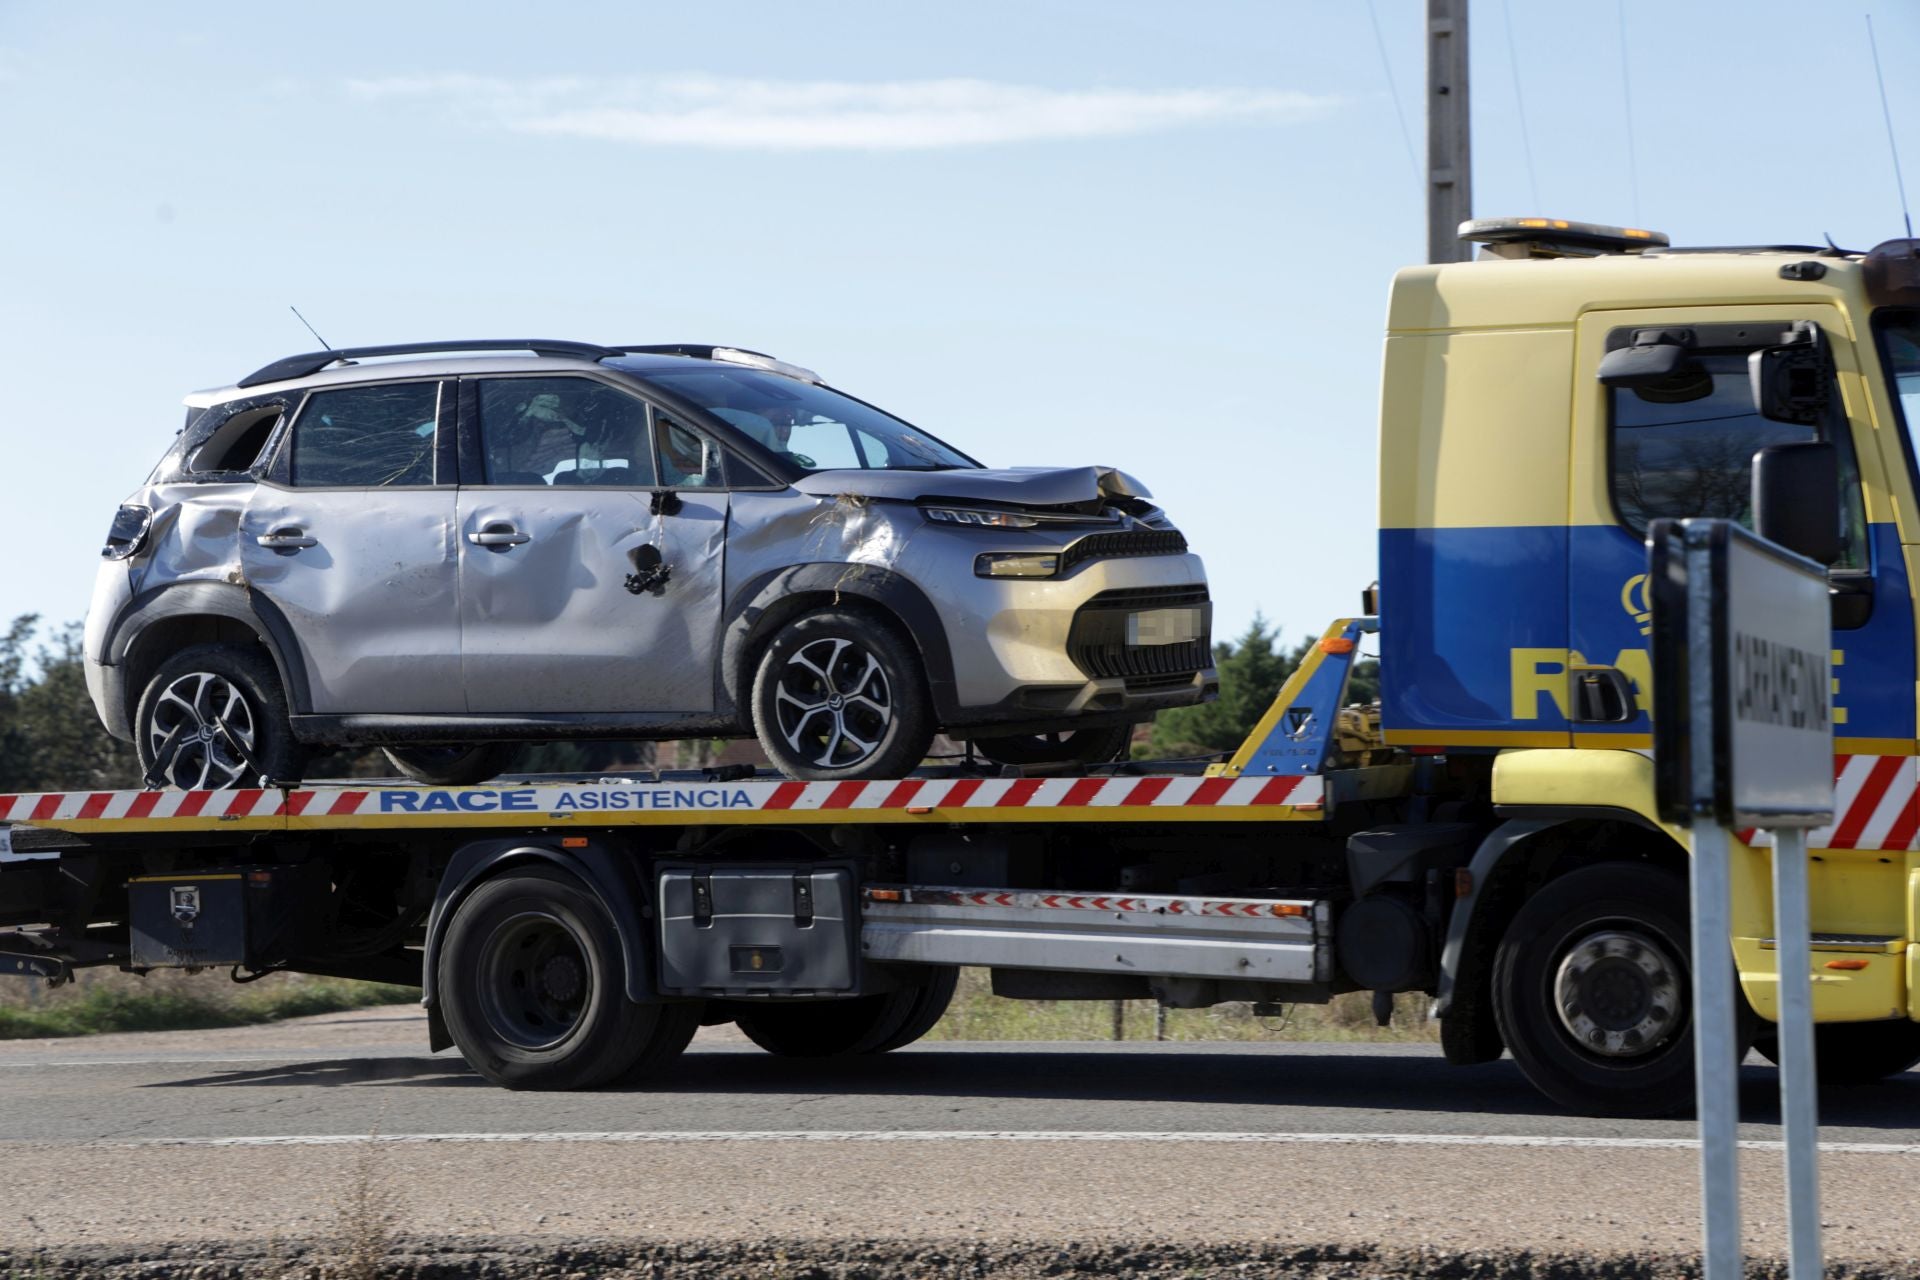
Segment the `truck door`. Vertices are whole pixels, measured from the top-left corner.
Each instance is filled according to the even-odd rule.
[[[1820,438],[1839,449],[1844,552],[1831,571],[1836,744],[1841,819],[1816,844],[1849,848],[1905,847],[1913,837],[1914,623],[1908,572],[1856,350],[1837,307],[1811,306],[1725,307],[1593,312],[1580,320],[1569,553],[1569,668],[1613,669],[1624,673],[1639,694],[1632,718],[1622,723],[1596,723],[1605,708],[1579,705],[1577,675],[1566,684],[1577,746],[1642,748],[1650,745],[1647,703],[1649,613],[1645,595],[1643,537],[1648,520],[1709,515],[1750,523],[1751,458],[1769,444]],[[1818,326],[1833,354],[1836,376],[1825,418],[1813,427],[1763,420],[1754,411],[1748,373],[1751,352],[1786,340],[1796,322]],[[1688,351],[1680,373],[1653,387],[1609,389],[1596,380],[1600,359],[1652,330],[1665,330]]]
[[[542,715],[698,715],[712,710],[728,501],[718,445],[652,414],[646,403],[624,388],[584,376],[500,377],[462,381],[462,484],[458,512],[462,637],[467,709],[475,713]]]

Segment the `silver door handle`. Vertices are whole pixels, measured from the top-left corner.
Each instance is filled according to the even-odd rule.
[[[470,543],[480,546],[491,547],[517,546],[531,541],[530,535],[506,528],[469,533],[467,537]]]
[[[258,546],[280,550],[310,548],[318,545],[317,539],[305,535],[301,529],[289,527],[256,536],[255,541]]]

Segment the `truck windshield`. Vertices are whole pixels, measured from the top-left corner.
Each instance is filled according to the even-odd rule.
[[[1890,389],[1899,407],[1911,452],[1920,463],[1920,438],[1914,435],[1920,425],[1920,311],[1881,313],[1877,321]]]
[[[936,470],[977,467],[977,463],[908,424],[852,398],[817,385],[753,369],[698,368],[685,371],[648,371],[646,378],[703,407],[775,453],[807,471],[851,469]]]

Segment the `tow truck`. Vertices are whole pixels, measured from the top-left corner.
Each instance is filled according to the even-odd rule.
[[[1662,516],[1748,517],[1751,486],[1764,485],[1792,526],[1759,532],[1830,565],[1838,818],[1811,839],[1816,1034],[1823,1081],[1880,1079],[1920,1062],[1920,790],[1913,568],[1920,518],[1911,417],[1920,413],[1920,240],[1892,240],[1864,254],[1808,245],[1676,249],[1655,232],[1524,217],[1464,224],[1478,261],[1403,269],[1391,289],[1380,424],[1380,576],[1362,614],[1328,626],[1245,742],[1226,759],[1124,763],[1053,772],[959,762],[892,779],[815,783],[722,770],[436,788],[381,781],[0,796],[0,971],[61,983],[83,966],[229,971],[238,980],[283,970],[421,985],[434,1050],[455,1046],[478,1073],[503,1087],[578,1090],[664,1072],[701,1025],[731,1022],[770,1053],[814,1057],[888,1052],[927,1033],[949,1004],[959,966],[987,967],[996,996],[1046,1000],[1150,998],[1170,1007],[1311,1002],[1367,990],[1384,1020],[1398,992],[1428,993],[1449,1063],[1481,1063],[1507,1054],[1556,1103],[1599,1115],[1665,1114],[1693,1097],[1686,838],[1654,809],[1644,528]],[[1732,936],[1709,962],[1735,965],[1745,1001],[1739,1035],[1766,1054],[1777,1009],[1767,838],[1748,832],[1735,851]],[[1363,643],[1378,635],[1381,701],[1347,706],[1347,678]]]

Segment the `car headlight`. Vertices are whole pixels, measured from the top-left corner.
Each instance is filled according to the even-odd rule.
[[[940,506],[922,507],[923,514],[930,520],[944,523],[1002,529],[1025,529],[1034,527],[1041,522],[1033,517],[1003,510]]]
[[[975,562],[975,576],[995,578],[1046,578],[1055,576],[1059,569],[1060,557],[1059,553],[988,553],[977,556]]]
[[[145,541],[151,526],[152,512],[148,507],[130,504],[119,507],[112,522],[105,544],[101,552],[102,557],[111,560],[124,560],[138,552]]]

